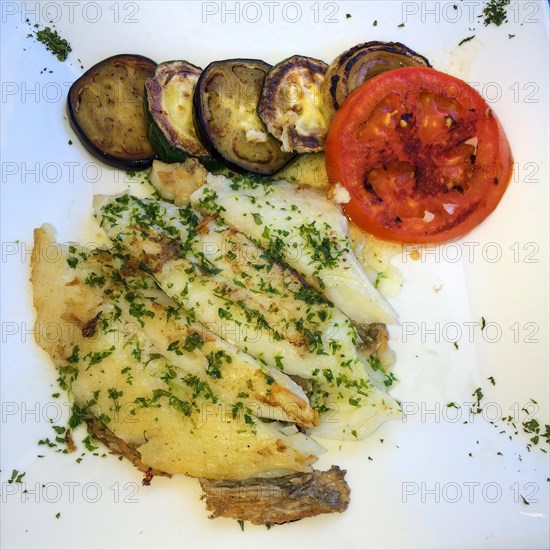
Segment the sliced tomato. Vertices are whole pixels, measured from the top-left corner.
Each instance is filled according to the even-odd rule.
[[[426,67],[410,67],[385,72],[362,84],[347,97],[333,118],[326,142],[326,161],[329,180],[344,185],[351,195],[351,201],[344,205],[345,212],[360,227],[382,239],[413,243],[442,242],[462,237],[484,220],[497,206],[511,179],[513,163],[510,147],[500,123],[483,98],[468,84],[451,76]]]

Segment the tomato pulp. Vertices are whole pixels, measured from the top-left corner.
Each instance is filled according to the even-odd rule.
[[[326,151],[327,172],[331,183],[340,182],[349,192],[352,200],[343,207],[346,214],[363,229],[382,239],[415,243],[442,242],[462,237],[484,220],[497,206],[511,179],[513,163],[510,147],[500,123],[481,95],[466,83],[451,76],[426,67],[410,67],[385,72],[365,82],[349,95],[334,116],[327,138]]]

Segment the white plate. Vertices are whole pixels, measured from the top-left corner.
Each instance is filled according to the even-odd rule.
[[[2,214],[2,473],[2,546],[8,548],[198,548],[280,548],[388,548],[549,547],[549,509],[548,456],[536,448],[526,451],[529,436],[491,419],[511,415],[519,427],[527,418],[523,409],[532,397],[537,401],[535,417],[543,424],[549,419],[548,328],[548,66],[548,4],[544,1],[511,1],[507,25],[484,27],[479,18],[484,1],[445,2],[103,2],[2,3]],[[183,58],[202,66],[217,58],[254,57],[273,63],[297,52],[329,61],[350,45],[374,39],[400,41],[429,57],[435,67],[467,80],[485,95],[505,126],[516,160],[514,180],[495,213],[462,241],[445,247],[423,249],[423,260],[414,262],[405,254],[398,258],[406,283],[394,303],[403,324],[392,331],[392,344],[398,355],[396,396],[404,401],[405,421],[388,424],[365,442],[334,445],[319,461],[320,468],[336,463],[347,469],[353,498],[347,513],[323,516],[271,529],[246,525],[244,534],[232,519],[207,520],[197,481],[183,477],[155,480],[150,488],[140,486],[141,476],[127,462],[87,455],[79,465],[74,457],[36,446],[39,439],[54,436],[48,418],[67,412],[63,397],[54,400],[55,374],[49,359],[32,342],[33,313],[28,279],[32,229],[47,221],[57,226],[60,241],[91,239],[86,229],[94,191],[116,192],[128,186],[129,177],[95,162],[70,130],[65,116],[65,97],[69,86],[87,67],[108,56],[123,52],[140,53],[159,60]],[[27,35],[26,17],[45,26],[51,18],[62,36],[68,38],[74,51],[63,64]],[[483,389],[482,413],[468,421],[467,403],[478,386]],[[13,469],[26,473],[22,485],[7,483]],[[462,406],[459,410],[444,407],[451,400]],[[483,334],[478,324],[483,316],[488,324]],[[476,38],[458,47],[460,40],[474,34]]]

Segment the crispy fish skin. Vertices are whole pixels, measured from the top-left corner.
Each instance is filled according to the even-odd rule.
[[[204,495],[200,498],[206,501],[207,510],[211,513],[210,518],[227,517],[249,521],[254,524],[281,524],[326,513],[344,512],[348,506],[350,498],[350,489],[345,480],[346,470],[342,470],[337,466],[332,466],[328,471],[314,470],[310,473],[300,473],[272,478],[252,478],[240,481],[226,480],[199,479]],[[148,467],[142,460],[138,450],[114,435],[104,423],[91,417],[86,420],[90,432],[110,449],[111,453],[124,456],[139,470],[145,474],[144,485],[153,475],[172,476],[164,471]]]
[[[259,525],[264,524],[268,525],[285,523],[325,513],[343,512],[347,509],[350,498],[350,489],[345,480],[346,470],[342,470],[337,466],[332,466],[329,470],[300,474],[293,474],[277,478],[265,479],[258,478],[235,482],[233,481],[200,479],[207,510],[211,512],[210,519],[222,516],[247,521]]]
[[[91,433],[109,449],[111,454],[121,455],[128,459],[139,471],[146,473],[149,471],[154,475],[160,475],[170,477],[172,475],[160,470],[151,468],[143,462],[140,454],[135,445],[127,443],[117,436],[100,420],[90,415],[86,420],[86,424],[90,433]]]

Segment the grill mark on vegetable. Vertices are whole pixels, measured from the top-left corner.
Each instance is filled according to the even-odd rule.
[[[313,90],[316,97],[320,97],[323,77],[326,72],[328,65],[322,61],[304,56],[296,55],[288,58],[273,67],[266,76],[258,106],[258,113],[270,133],[282,142],[282,148],[299,153],[318,152],[323,150],[328,126],[319,118],[318,123],[309,126],[306,130],[301,123],[308,116],[307,109],[311,102],[308,90]],[[293,99],[289,96],[288,89],[304,87],[306,91]],[[322,115],[317,104],[312,106]],[[304,106],[306,110],[304,115]]]
[[[367,177],[365,177],[364,187],[366,191],[374,196],[377,202],[381,203],[383,200],[377,193],[374,189],[371,183],[368,182]]]
[[[210,63],[202,73],[195,89],[193,100],[195,128],[199,139],[210,153],[233,170],[239,172],[246,170],[267,175],[272,175],[293,159],[295,155],[281,151],[281,143],[274,137],[269,135],[264,143],[247,143],[245,130],[235,120],[253,120],[255,128],[267,132],[265,125],[257,114],[257,107],[266,73],[271,69],[270,65],[260,60],[250,59],[231,59]],[[239,90],[247,90],[246,98],[229,92],[235,87]],[[220,113],[229,111],[230,116],[223,120]],[[242,150],[235,149],[240,144]]]
[[[337,57],[331,64],[327,72],[327,77],[331,77],[329,90],[334,108],[338,109],[345,97],[361,84],[376,75],[387,70],[413,65],[432,67],[428,59],[398,42],[372,41],[356,45]],[[362,62],[367,65],[367,70],[361,67]],[[358,63],[360,67],[352,74]],[[369,62],[369,57],[373,58]]]
[[[340,80],[340,76],[338,75],[333,75],[331,78],[330,94],[331,96],[333,105],[335,109],[339,109],[339,104],[337,100],[336,99],[336,91]]]

